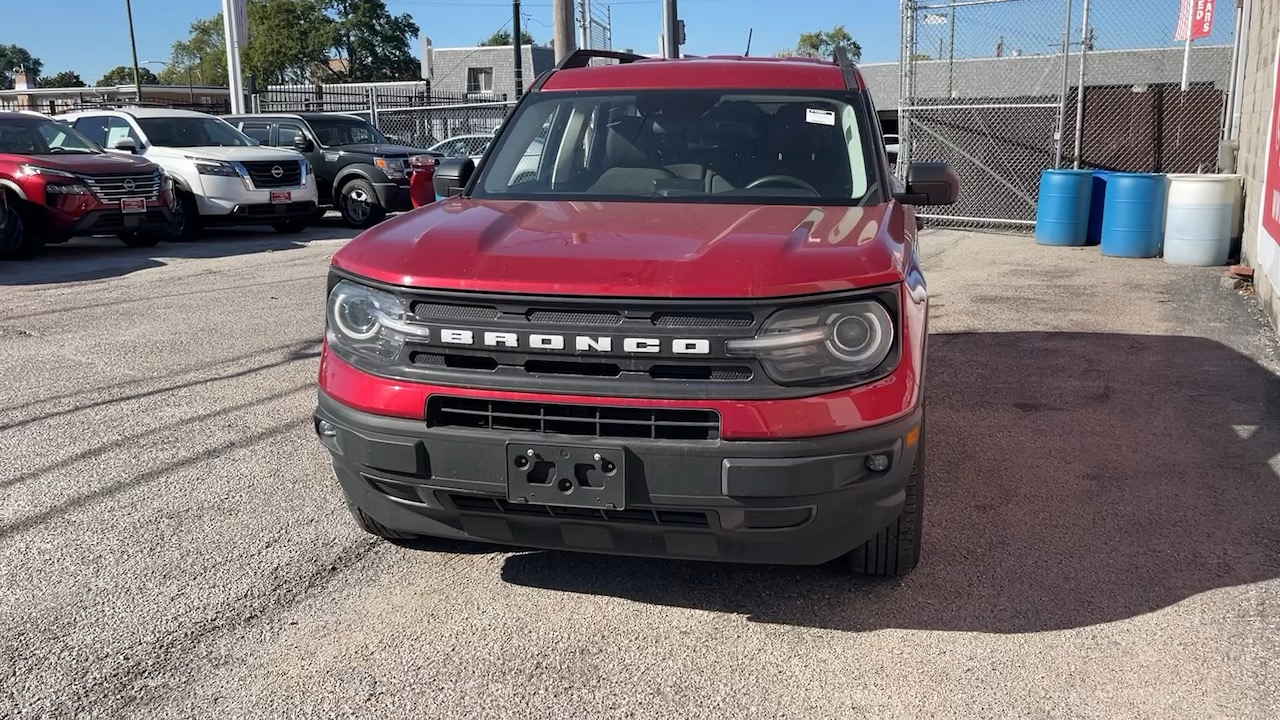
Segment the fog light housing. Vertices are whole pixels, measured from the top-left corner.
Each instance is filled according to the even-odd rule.
[[[890,466],[890,456],[882,454],[876,454],[867,456],[865,464],[869,471],[879,473],[888,470]]]
[[[326,438],[332,438],[337,436],[336,427],[326,420],[318,420],[316,427],[317,434],[321,437]]]

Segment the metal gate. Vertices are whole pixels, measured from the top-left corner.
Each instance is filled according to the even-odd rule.
[[[1189,45],[1181,40],[1178,0],[902,0],[898,174],[903,180],[909,161],[947,161],[962,178],[961,201],[925,216],[935,224],[1033,226],[1041,172],[1056,166],[1151,172],[1212,172],[1217,168],[1224,107],[1229,103],[1234,67],[1232,54],[1233,16],[1215,18],[1210,35]],[[1204,7],[1206,0],[1188,0],[1186,7]]]

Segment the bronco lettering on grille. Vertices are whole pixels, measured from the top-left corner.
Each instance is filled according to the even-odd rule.
[[[563,351],[570,347],[577,353],[612,353],[617,346],[625,353],[662,353],[664,341],[656,338],[600,336],[569,336],[554,334],[525,334],[509,332],[479,332],[463,329],[443,328],[438,331],[439,342],[448,345],[475,346],[495,348]],[[669,340],[666,349],[670,354],[685,355],[711,355],[711,340],[696,338],[677,338]]]

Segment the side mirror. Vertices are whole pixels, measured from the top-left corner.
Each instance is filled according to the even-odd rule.
[[[905,192],[895,194],[895,199],[904,204],[934,206],[954,204],[958,199],[961,185],[959,176],[944,163],[934,162],[911,163],[908,167]]]
[[[124,152],[128,152],[134,154],[138,152],[137,143],[131,138],[126,137],[117,140],[113,147],[115,149]]]
[[[305,153],[314,150],[315,145],[310,138],[304,135],[299,135],[294,137],[293,146],[297,151]]]
[[[466,157],[443,160],[435,170],[433,184],[436,195],[442,197],[458,196],[470,180],[475,171],[475,164],[473,160]]]

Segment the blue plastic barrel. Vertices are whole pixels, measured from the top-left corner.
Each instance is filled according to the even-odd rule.
[[[1061,246],[1083,246],[1086,241],[1093,173],[1088,170],[1053,169],[1042,172],[1036,220],[1036,240],[1039,244]]]
[[[1089,218],[1086,237],[1086,245],[1095,246],[1100,244],[1102,232],[1102,223],[1105,209],[1106,181],[1115,171],[1095,169],[1093,173]]]
[[[1168,181],[1164,175],[1140,173],[1113,173],[1107,176],[1105,202],[1101,227],[1101,251],[1103,255],[1116,257],[1149,258],[1158,256],[1161,250]]]

